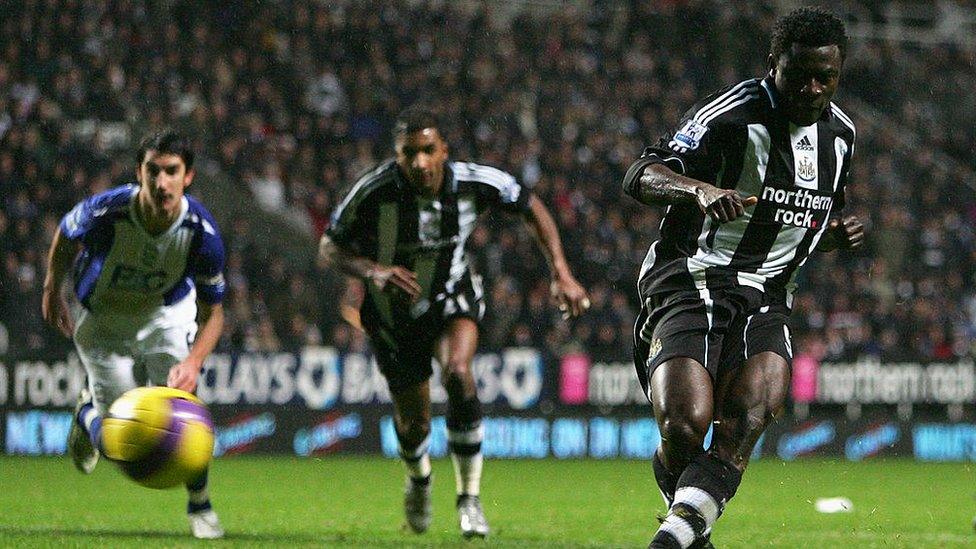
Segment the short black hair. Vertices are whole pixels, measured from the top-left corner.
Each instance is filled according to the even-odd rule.
[[[795,43],[809,47],[819,47],[833,45],[838,46],[842,60],[846,58],[848,39],[843,22],[833,12],[821,7],[801,7],[778,19],[773,29],[770,48],[770,52],[775,61]]]
[[[392,130],[393,138],[428,128],[432,128],[440,130],[440,124],[437,114],[427,106],[418,104],[405,108],[397,117]]]
[[[165,129],[148,135],[141,141],[136,153],[137,166],[141,166],[148,151],[153,150],[159,153],[168,154],[172,154],[180,156],[184,163],[187,171],[192,170],[194,159],[194,153],[188,138],[181,134],[171,129]]]

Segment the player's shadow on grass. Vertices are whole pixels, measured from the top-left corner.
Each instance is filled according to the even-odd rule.
[[[194,541],[189,532],[175,531],[154,531],[138,530],[65,528],[32,526],[33,527],[22,527],[0,526],[0,537],[11,536],[39,536],[76,537],[90,538],[95,537],[122,538],[150,538],[160,540],[185,541]],[[228,532],[223,539],[230,541],[275,542],[298,544],[312,544],[324,541],[322,537],[309,534],[293,533],[285,534],[263,533],[248,533]]]
[[[472,547],[472,540],[431,540],[418,536],[406,536],[402,539],[386,540],[365,540],[361,537],[342,533],[311,534],[291,533],[287,534],[228,532],[222,540],[195,540],[188,532],[176,531],[159,531],[108,529],[93,528],[89,529],[34,526],[17,527],[11,526],[0,526],[0,546],[6,546],[7,542],[15,541],[19,537],[31,536],[34,543],[43,543],[43,538],[48,537],[48,543],[55,541],[49,538],[83,538],[89,541],[97,537],[116,539],[120,543],[131,543],[141,539],[150,539],[166,545],[172,544],[183,545],[198,542],[224,543],[247,542],[259,544],[323,547],[361,547],[365,545],[376,548],[429,547]],[[527,546],[552,548],[564,546],[558,544],[547,543],[538,545],[527,544]],[[515,547],[522,546],[521,541],[514,544],[503,542],[502,547]],[[77,543],[76,539],[68,543]],[[13,536],[14,540],[6,539]]]

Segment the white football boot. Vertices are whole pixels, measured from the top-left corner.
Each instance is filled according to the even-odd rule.
[[[457,509],[459,517],[459,523],[462,534],[465,538],[479,537],[484,538],[488,536],[490,529],[486,519],[478,496],[465,495],[458,498],[457,505]]]
[[[196,539],[218,539],[224,537],[224,531],[220,524],[217,514],[212,509],[208,509],[201,511],[187,514],[192,534]]]
[[[74,410],[74,414],[67,441],[68,452],[76,469],[84,474],[92,474],[99,458],[99,454],[92,444],[90,437],[80,421],[79,412],[84,405],[91,402],[91,395],[86,387],[80,393]]]

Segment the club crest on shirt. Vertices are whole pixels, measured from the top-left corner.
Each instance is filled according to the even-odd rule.
[[[663,346],[660,338],[654,338],[650,344],[648,355],[650,360],[654,358],[662,351]]]
[[[709,128],[693,120],[688,120],[685,124],[674,136],[670,144],[672,148],[676,148],[695,149],[700,145],[701,141],[708,129]]]
[[[813,181],[816,177],[816,169],[815,164],[808,156],[802,156],[797,163],[797,176],[803,181],[808,182]]]

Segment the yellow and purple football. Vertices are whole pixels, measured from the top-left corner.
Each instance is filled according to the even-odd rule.
[[[207,408],[196,396],[181,390],[165,387],[141,387],[126,392],[111,405],[102,425],[102,443],[104,455],[117,463],[125,474],[136,482],[146,487],[160,489],[184,485],[198,478],[206,469],[212,459],[214,444],[214,430],[212,418]]]

